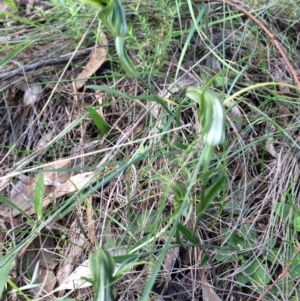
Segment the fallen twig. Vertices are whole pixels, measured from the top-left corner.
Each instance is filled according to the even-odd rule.
[[[238,11],[243,13],[245,15],[260,27],[266,34],[269,38],[270,40],[275,46],[279,52],[287,66],[292,76],[297,87],[300,89],[300,81],[298,77],[298,75],[296,71],[292,65],[280,44],[276,38],[276,36],[267,29],[265,25],[264,25],[255,17],[249,12],[245,9],[241,7],[237,4],[229,1],[219,0],[193,0],[196,2],[217,2],[224,3],[227,5],[232,7]]]
[[[5,73],[0,75],[0,80],[6,80],[19,74],[24,74],[24,73],[39,69],[44,67],[51,66],[59,65],[68,62],[72,57],[72,60],[76,60],[88,55],[95,49],[95,47],[91,47],[75,52],[77,53],[73,54],[64,55],[58,58],[43,59],[37,62]],[[107,47],[106,45],[102,45],[100,46],[96,46],[99,47]]]
[[[300,244],[291,258],[290,261],[283,270],[282,272],[272,284],[258,297],[256,301],[262,301],[263,299],[269,292],[280,280],[286,276],[290,267],[297,256],[300,252]]]

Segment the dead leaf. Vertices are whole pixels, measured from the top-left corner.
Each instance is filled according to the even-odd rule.
[[[35,86],[29,87],[28,88],[25,92],[23,100],[24,101],[24,105],[32,105],[41,99],[43,95],[43,90],[41,86],[39,85]]]
[[[171,280],[171,276],[176,262],[179,258],[179,248],[177,247],[178,248],[173,248],[169,249],[164,260],[163,267],[163,273],[165,281],[168,282]]]
[[[205,271],[203,269],[202,274],[202,293],[203,301],[222,301],[215,292],[212,286],[210,285],[209,284],[207,279],[205,275]]]
[[[36,182],[39,177],[39,173],[33,178],[29,179],[27,182],[23,180],[19,180],[16,184],[12,185],[13,187],[10,192],[9,196],[11,201],[22,210],[26,212],[34,213],[32,201],[33,199],[36,183]],[[55,171],[47,171],[44,173],[45,189],[45,196],[46,196],[54,191],[67,181],[70,176],[70,172],[63,171],[59,172],[60,169],[65,169],[71,167],[71,160],[64,160],[60,162],[54,162],[52,165],[48,166],[46,170],[50,170],[52,169]],[[5,218],[10,216],[15,217],[20,214],[18,210],[14,209],[4,203],[0,205],[0,214]]]
[[[53,271],[57,265],[57,256],[54,251],[56,245],[55,240],[51,237],[46,234],[50,233],[43,233],[45,234],[38,237],[28,246],[27,246],[25,251],[21,253],[21,265],[23,273],[26,277],[31,278],[38,263],[38,274],[35,283],[43,285],[37,290],[37,295],[41,295],[43,292],[48,294],[52,292],[54,288],[56,283],[56,279],[55,275]]]
[[[75,82],[75,89],[77,90],[83,87],[86,82],[88,79],[90,77],[100,68],[106,59],[107,55],[107,50],[106,46],[102,46],[107,44],[107,40],[104,34],[102,32],[101,37],[102,45],[93,51],[85,67],[76,78],[78,81]]]
[[[77,288],[83,288],[88,287],[92,285],[90,282],[86,282],[82,277],[92,278],[90,277],[92,277],[88,263],[88,260],[86,260],[77,267],[72,273],[67,276],[69,277],[59,277],[60,271],[59,269],[57,278],[61,280],[62,281],[59,281],[60,284],[56,291],[67,290],[71,290]],[[127,247],[122,247],[120,248],[116,248],[108,249],[107,251],[113,256],[123,255],[127,253],[126,252]],[[121,264],[116,264],[114,269],[118,269],[119,265]],[[73,268],[73,262],[69,267]]]
[[[92,284],[82,279],[82,277],[91,278],[91,273],[88,264],[88,260],[86,260],[75,269],[61,284],[57,289],[57,291],[66,290],[70,290],[78,288],[83,288],[91,286]],[[72,264],[71,267],[73,266]]]
[[[70,178],[64,183],[55,188],[53,192],[52,192],[44,199],[43,203],[43,207],[45,207],[49,205],[55,199],[62,196],[66,195],[70,195],[80,189],[87,185],[95,176],[95,172],[85,172],[87,173],[78,174]],[[28,209],[27,209],[26,213],[30,215],[34,213],[34,208],[32,207]]]
[[[88,226],[88,233],[89,239],[92,245],[96,244],[95,243],[95,222],[93,218],[92,201],[92,196],[89,196],[87,200],[87,207],[86,211]]]
[[[66,260],[62,262],[58,268],[57,273],[57,282],[60,288],[56,291],[60,291],[59,296],[62,297],[65,289],[68,287],[74,288],[74,284],[69,284],[68,279],[72,279],[71,282],[75,281],[74,277],[80,279],[80,274],[79,277],[75,275],[71,277],[72,270],[74,269],[74,265],[82,256],[83,251],[84,253],[84,248],[83,248],[86,244],[86,240],[83,234],[79,234],[72,232],[72,229],[77,229],[78,225],[76,220],[72,224],[70,229],[71,233],[63,248],[64,252],[62,257]]]

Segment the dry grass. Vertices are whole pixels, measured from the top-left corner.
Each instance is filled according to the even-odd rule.
[[[158,106],[151,108],[153,102],[135,98],[125,98],[120,92],[136,97],[151,94],[147,87],[135,79],[126,77],[118,64],[109,34],[107,60],[96,73],[87,80],[83,89],[75,90],[74,83],[96,45],[100,30],[92,8],[72,1],[53,1],[55,7],[33,11],[26,22],[7,14],[0,27],[1,43],[0,56],[4,58],[1,66],[0,127],[0,194],[13,202],[12,191],[23,175],[31,179],[48,163],[68,159],[71,164],[59,171],[73,176],[93,172],[93,179],[77,192],[50,199],[51,203],[43,209],[43,219],[39,221],[35,215],[31,215],[33,223],[20,214],[3,216],[4,204],[0,204],[0,252],[3,257],[11,251],[19,254],[9,274],[11,280],[20,288],[29,283],[37,261],[46,256],[45,248],[51,251],[50,259],[40,263],[48,273],[41,281],[47,282],[52,272],[56,287],[100,245],[116,256],[132,254],[132,264],[114,286],[114,300],[140,300],[149,279],[151,279],[163,248],[168,241],[172,226],[168,224],[174,211],[174,196],[167,181],[178,180],[187,187],[191,184],[189,207],[180,220],[193,230],[196,221],[195,204],[199,201],[201,190],[200,172],[196,182],[191,183],[203,145],[199,132],[198,110],[195,104],[185,98],[184,89],[190,85],[204,85],[215,75],[214,88],[225,100],[235,93],[260,83],[280,82],[281,85],[267,85],[247,90],[227,105],[227,137],[224,145],[216,150],[211,167],[226,167],[226,188],[210,206],[201,220],[197,231],[202,247],[193,245],[183,238],[184,246],[179,247],[173,240],[161,266],[152,291],[151,300],[217,300],[213,294],[209,296],[203,285],[207,280],[221,300],[255,300],[281,274],[299,243],[299,235],[292,220],[300,206],[299,195],[299,91],[291,87],[294,83],[293,77],[273,44],[260,28],[243,15],[224,4],[211,3],[204,7],[196,1],[193,6],[195,16],[201,15],[198,31],[194,30],[188,6],[158,1],[155,8],[148,3],[123,2],[129,23],[127,47],[134,62],[146,81],[155,93],[167,99],[172,116]],[[273,33],[282,46],[299,77],[300,72],[299,23],[299,11],[297,3],[270,3],[243,6]],[[300,276],[287,275],[264,300],[297,300]],[[42,286],[25,291],[26,298],[8,286],[2,300],[47,300],[53,298],[52,287]],[[19,87],[24,83],[42,87],[42,97],[33,105],[27,106],[23,104],[24,91]],[[108,134],[101,133],[87,113],[87,106],[95,107],[112,129]],[[265,267],[270,281],[255,282],[248,268],[255,260]],[[93,291],[90,287],[73,291],[71,297],[83,300],[93,300]],[[276,207],[281,201],[294,209],[287,216]],[[236,260],[230,260],[218,257],[221,250],[227,249]],[[30,268],[24,264],[24,255],[35,256]],[[92,85],[110,87],[112,91],[91,89]],[[220,175],[215,171],[209,180],[213,184]],[[24,71],[29,65],[40,63],[36,69]],[[205,252],[211,259],[202,266],[200,262],[205,258]],[[49,247],[43,247],[44,237],[48,238]],[[143,155],[139,155],[142,146],[148,151]],[[59,291],[59,297],[65,296],[67,291]],[[35,244],[29,242],[36,236]],[[17,74],[8,73],[19,69]]]

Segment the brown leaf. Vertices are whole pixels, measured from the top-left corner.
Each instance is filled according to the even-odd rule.
[[[32,105],[41,99],[43,95],[43,91],[41,86],[39,85],[35,85],[37,86],[28,87],[24,94],[24,96],[23,101],[26,106]]]
[[[210,285],[209,284],[207,279],[205,275],[205,273],[203,270],[202,279],[202,289],[203,301],[222,301],[215,292],[212,286]]]
[[[64,183],[57,187],[55,187],[54,191],[47,196],[43,201],[43,206],[45,207],[49,205],[53,200],[59,197],[66,195],[70,195],[83,187],[93,179],[95,175],[94,172],[88,172],[84,173],[75,175],[70,178]],[[25,212],[28,214],[33,214],[34,212],[34,208],[32,207]]]
[[[68,240],[65,244],[63,248],[63,258],[66,258],[66,260],[61,262],[60,266],[58,267],[57,274],[57,282],[60,288],[59,290],[62,290],[58,296],[62,297],[65,289],[68,289],[65,287],[68,282],[69,275],[74,271],[75,264],[81,257],[84,250],[84,246],[86,245],[86,240],[82,234],[78,234],[73,231]],[[74,221],[70,229],[77,229],[78,225],[77,226],[77,221]],[[73,283],[74,278],[75,277],[71,277]],[[73,288],[74,284],[70,286]],[[73,260],[69,260],[70,257]]]
[[[34,178],[30,179],[26,182],[20,180],[15,184],[10,192],[10,200],[17,206],[22,210],[26,212],[34,213],[32,200],[33,202],[34,193],[37,179],[40,177],[38,173]],[[55,162],[51,165],[45,168],[45,170],[49,170],[53,169],[55,171],[46,171],[44,174],[45,192],[45,196],[46,196],[65,183],[70,176],[70,172],[63,171],[59,172],[60,169],[65,169],[71,166],[71,160],[62,160],[64,161]],[[3,203],[4,204],[0,204],[0,215],[5,218],[10,216],[15,217],[19,214],[19,210],[13,209],[9,206]]]
[[[89,196],[87,200],[87,207],[86,212],[87,216],[88,228],[88,233],[89,239],[92,245],[96,244],[95,243],[95,222],[93,218],[92,200],[92,196]]]
[[[40,295],[41,291],[48,293],[52,292],[55,286],[56,282],[56,278],[53,271],[58,263],[56,260],[57,256],[54,252],[55,246],[55,241],[52,237],[41,235],[35,239],[31,244],[27,246],[24,252],[21,252],[22,256],[21,261],[22,270],[25,276],[30,278],[32,277],[37,264],[39,261],[39,266],[37,278],[35,283],[42,284],[42,287],[38,290]],[[48,234],[47,232],[43,234]]]
[[[103,45],[107,45],[107,40],[104,34],[102,32],[101,36],[102,44],[101,46],[95,49],[92,53],[86,65],[85,69],[80,72],[76,79],[79,80],[75,82],[75,89],[77,90],[84,86],[84,85],[88,79],[90,77],[99,69],[106,59],[107,55],[107,51],[106,47],[102,46]]]

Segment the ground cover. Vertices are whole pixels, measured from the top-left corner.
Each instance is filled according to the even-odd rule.
[[[121,1],[112,15],[104,16],[103,11],[109,7],[106,1],[100,1],[100,5],[71,0],[0,2],[0,121],[0,294],[3,300],[215,300],[299,300],[300,272],[299,145],[300,1],[246,1],[242,2],[218,1]],[[126,16],[127,28],[115,24],[120,21]],[[125,12],[116,18],[116,10]]]

